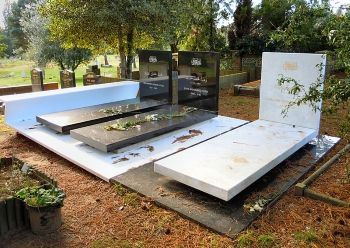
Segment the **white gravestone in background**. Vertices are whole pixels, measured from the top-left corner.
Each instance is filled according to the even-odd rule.
[[[293,78],[307,88],[318,79],[324,81],[324,67],[321,71],[316,65],[325,64],[325,56],[318,54],[263,53],[262,78],[260,92],[260,101],[259,120],[253,122],[224,134],[154,163],[154,171],[214,196],[227,201],[236,195],[309,142],[319,134],[320,112],[307,105],[292,107],[285,118],[281,113],[286,106],[294,97],[288,93],[288,86],[278,86],[278,80],[281,76]]]

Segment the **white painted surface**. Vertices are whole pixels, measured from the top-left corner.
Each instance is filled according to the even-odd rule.
[[[229,200],[247,187],[310,141],[317,136],[316,130],[299,127],[294,128],[290,125],[260,120],[258,120],[241,127],[168,157],[155,162],[154,167],[155,172],[172,178],[180,182],[224,200]]]
[[[25,120],[35,119],[35,116],[50,113],[88,106],[123,100],[129,99],[137,97],[139,89],[139,83],[132,81],[121,82],[113,83],[89,86],[74,88],[70,88],[54,90],[4,96],[0,96],[0,102],[4,102],[5,106],[5,117],[6,123],[15,128],[15,123]]]
[[[72,138],[68,135],[57,134],[56,132],[38,124],[34,119],[13,123],[13,127],[20,133],[50,150],[106,181],[129,170],[129,169],[144,165],[157,159],[159,159],[174,153],[181,149],[189,147],[241,125],[247,123],[246,121],[220,116],[213,119],[191,126],[187,128],[168,133],[158,137],[125,148],[117,153],[107,153],[101,152],[78,141]],[[173,143],[176,138],[184,135],[188,135],[190,129],[200,130],[203,134],[192,138],[183,143]],[[129,160],[116,163],[120,158],[127,158]],[[146,146],[152,146],[154,150],[150,151]]]
[[[305,87],[307,91],[311,85],[316,82],[318,78],[323,82],[325,73],[325,65],[321,71],[320,71],[317,65],[326,64],[326,60],[325,55],[319,54],[287,53],[263,53],[260,95],[260,104],[259,119],[276,122],[284,123],[319,130],[320,118],[320,111],[315,112],[313,108],[307,105],[295,106],[289,109],[288,115],[285,118],[281,113],[283,109],[285,109],[289,102],[295,98],[295,97],[287,92],[291,85],[278,86],[278,80],[281,76],[294,79]],[[319,107],[322,105],[319,102]]]

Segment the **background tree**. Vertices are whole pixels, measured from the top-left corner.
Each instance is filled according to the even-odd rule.
[[[271,41],[275,43],[278,50],[294,52],[313,52],[331,49],[331,45],[327,40],[327,35],[323,32],[334,15],[331,10],[328,4],[324,4],[320,5],[316,4],[310,4],[303,1],[299,1],[298,5],[294,5],[294,10],[291,14],[288,21],[271,34]]]
[[[20,55],[27,50],[28,44],[27,38],[21,27],[20,20],[22,16],[22,11],[25,9],[26,5],[31,4],[36,2],[36,0],[19,0],[12,3],[10,8],[6,11],[5,16],[5,26],[8,46],[9,50],[7,52],[9,56],[16,55],[14,54]]]
[[[142,48],[152,43],[152,35],[155,31],[155,27],[162,24],[167,15],[165,5],[170,3],[158,0],[121,0],[117,1],[109,0],[90,0],[88,3],[84,0],[68,1],[70,0],[51,0],[44,5],[42,11],[50,21],[50,30],[54,38],[64,41],[65,45],[69,47],[78,46],[76,47],[93,48],[101,42],[109,45],[111,49],[119,53],[121,60],[121,67],[122,77],[131,77],[131,67],[136,47]]]
[[[226,19],[228,16],[227,12],[220,10],[220,3],[224,2],[221,0],[197,0],[192,4],[193,8],[191,15],[194,17],[191,28],[191,31],[187,37],[185,42],[183,43],[182,48],[186,50],[201,51],[220,51],[226,48],[225,36],[217,27],[218,21],[222,18]]]
[[[249,39],[253,38],[252,32],[253,22],[253,18],[252,13],[253,15],[252,0],[237,0],[237,4],[236,9],[233,16],[234,21],[231,25],[228,33],[229,45],[230,49],[237,49],[241,51],[241,53],[247,53],[246,48],[247,47],[246,43],[250,43]],[[249,48],[253,44],[248,45]]]
[[[5,56],[7,48],[6,42],[5,38],[6,39],[4,34],[4,30],[0,29],[0,58],[3,58]]]
[[[31,59],[40,67],[45,67],[48,62],[54,62],[58,64],[62,70],[65,69],[70,69],[74,71],[80,64],[89,62],[92,58],[92,54],[90,50],[75,47],[71,48],[64,48],[61,42],[50,40],[50,33],[48,29],[48,20],[40,15],[38,8],[46,1],[44,0],[39,0],[35,3],[27,4],[23,10],[21,15],[20,24],[28,42],[27,55]]]
[[[284,84],[288,83],[292,85],[290,92],[296,95],[301,95],[297,99],[291,102],[288,106],[299,105],[305,103],[315,107],[317,102],[324,101],[322,113],[332,113],[340,109],[346,110],[346,118],[343,123],[340,123],[340,135],[349,139],[350,123],[350,43],[350,38],[349,34],[350,26],[350,13],[340,16],[334,16],[333,14],[327,23],[323,32],[324,36],[327,37],[328,46],[335,48],[330,53],[330,55],[335,56],[338,67],[343,69],[345,72],[345,78],[340,78],[333,75],[326,79],[323,90],[319,90],[319,82],[315,82],[309,89],[306,89],[296,81],[293,79],[281,78],[280,83]]]

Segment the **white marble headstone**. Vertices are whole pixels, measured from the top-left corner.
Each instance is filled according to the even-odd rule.
[[[296,98],[287,92],[291,85],[286,84],[282,86],[278,86],[278,81],[281,77],[294,79],[299,83],[303,85],[306,90],[319,79],[323,82],[325,73],[326,56],[322,54],[284,53],[263,53],[263,56],[260,93],[260,104],[259,119],[287,124],[319,130],[320,120],[320,112],[309,105],[304,104],[299,106],[294,106],[290,108],[286,116],[280,113],[285,109],[289,102]],[[321,101],[317,106],[321,108]],[[323,65],[321,70],[320,66]]]

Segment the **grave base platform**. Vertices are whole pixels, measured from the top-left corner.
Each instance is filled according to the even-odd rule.
[[[325,136],[320,139],[315,139],[265,175],[229,201],[227,202],[199,191],[169,178],[153,172],[153,163],[133,169],[125,173],[111,179],[111,182],[119,183],[154,200],[157,205],[171,209],[188,218],[219,233],[233,237],[241,231],[248,227],[261,213],[260,211],[250,212],[243,205],[253,205],[260,199],[266,200],[263,211],[273,204],[292,186],[304,175],[317,164],[316,163],[338,143],[340,138]]]

